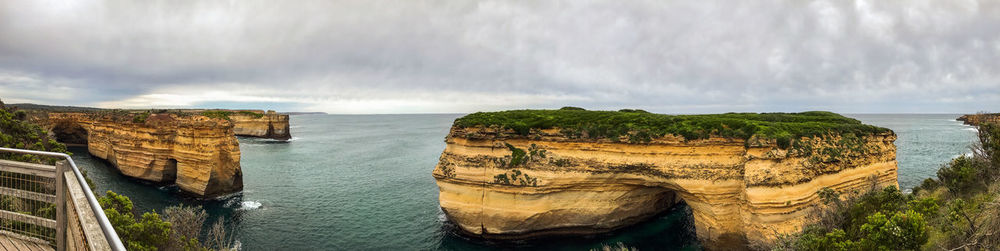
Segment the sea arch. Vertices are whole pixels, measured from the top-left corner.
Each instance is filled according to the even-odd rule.
[[[744,249],[749,243],[769,241],[779,234],[797,230],[810,221],[810,212],[822,203],[816,193],[824,187],[846,192],[874,186],[896,185],[895,135],[890,132],[865,137],[863,148],[867,154],[847,154],[836,159],[820,159],[793,154],[770,143],[752,146],[740,140],[717,138],[689,141],[668,137],[645,143],[635,143],[543,137],[498,137],[488,133],[485,137],[479,129],[454,127],[446,140],[446,147],[433,173],[439,187],[440,206],[447,216],[467,234],[494,239],[517,239],[553,235],[570,235],[606,232],[640,222],[682,201],[691,207],[698,238],[707,249]],[[836,137],[812,141],[802,139],[819,149]],[[549,135],[558,135],[556,129]]]

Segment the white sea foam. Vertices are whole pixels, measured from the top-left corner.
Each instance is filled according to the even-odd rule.
[[[963,128],[963,130],[969,131],[978,132],[978,129],[973,127],[968,127],[970,128]]]
[[[962,154],[956,155],[955,155],[951,158],[954,159],[962,156],[969,157],[973,157],[974,154],[971,152],[967,152]]]
[[[295,126],[291,126],[288,128],[292,129],[296,128],[300,128],[302,126],[296,125]]]
[[[248,210],[252,210],[260,208],[263,205],[259,202],[255,201],[245,201],[241,203],[241,208],[239,209]]]

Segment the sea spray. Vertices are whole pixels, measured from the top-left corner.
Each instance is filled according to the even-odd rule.
[[[245,201],[241,203],[241,210],[252,210],[260,208],[262,205],[262,203],[255,201]]]

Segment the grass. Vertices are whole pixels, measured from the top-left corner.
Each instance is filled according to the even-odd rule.
[[[495,126],[510,129],[521,135],[529,135],[533,129],[547,129],[560,128],[565,135],[574,138],[604,138],[615,140],[624,135],[632,142],[647,142],[654,138],[669,135],[679,135],[687,140],[706,139],[713,136],[740,139],[750,139],[755,136],[759,138],[775,139],[780,147],[788,149],[793,139],[838,134],[868,135],[887,132],[889,129],[863,124],[860,121],[830,112],[816,111],[797,113],[737,113],[694,115],[669,115],[649,113],[639,110],[624,109],[620,111],[592,111],[564,108],[559,110],[516,110],[496,112],[478,112],[456,119],[454,125],[463,128],[481,126]]]

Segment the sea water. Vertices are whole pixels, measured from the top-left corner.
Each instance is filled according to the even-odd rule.
[[[647,222],[606,234],[573,238],[559,238],[514,242],[494,242],[465,237],[457,233],[439,208],[437,187],[431,173],[445,145],[443,141],[453,120],[462,115],[291,115],[292,139],[287,142],[239,137],[244,184],[244,192],[218,198],[205,200],[183,196],[175,186],[158,186],[122,176],[105,162],[91,157],[83,147],[71,147],[74,158],[96,184],[98,193],[109,190],[129,196],[138,210],[162,212],[168,206],[182,204],[204,207],[210,215],[209,224],[221,219],[232,237],[243,250],[340,250],[349,249],[406,250],[492,250],[503,249],[586,250],[619,243],[645,250],[670,249],[698,250],[689,207],[679,206]],[[968,146],[975,138],[975,130],[954,120],[958,114],[932,115],[864,115],[849,115],[866,123],[891,128],[899,136],[896,142],[900,186],[905,189],[919,184],[921,180],[933,176],[940,165],[959,155],[969,152]]]

